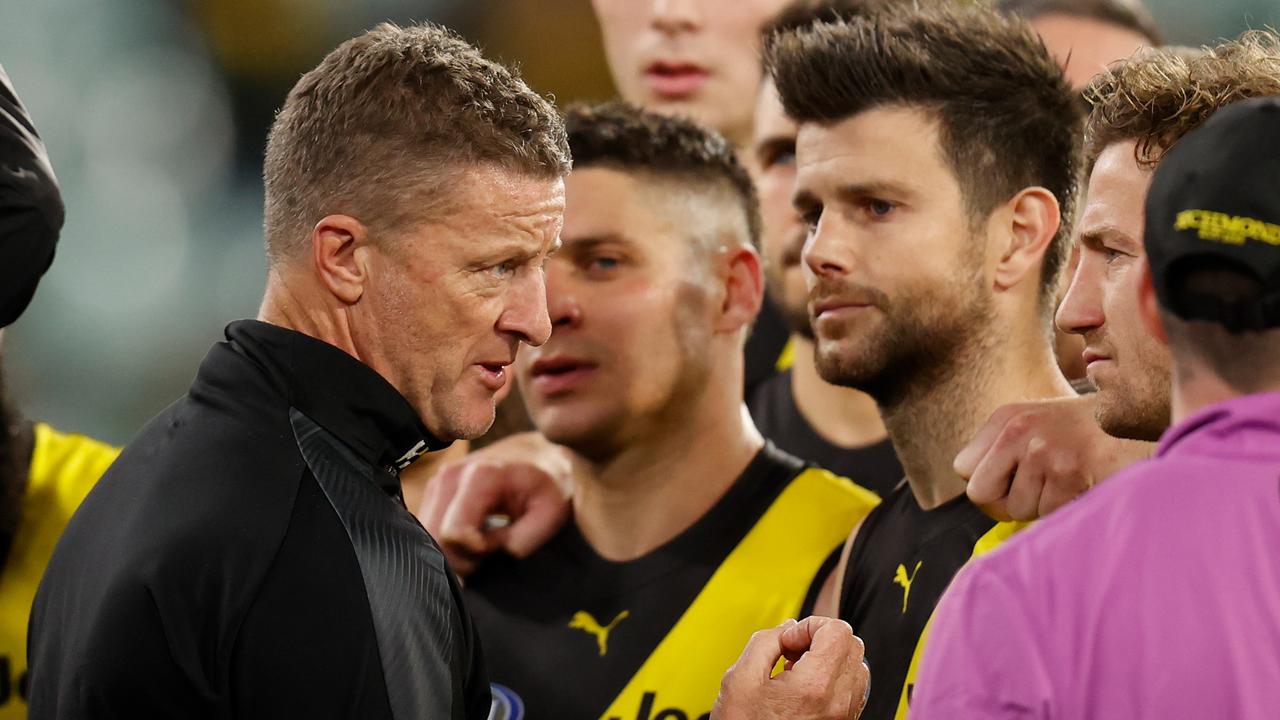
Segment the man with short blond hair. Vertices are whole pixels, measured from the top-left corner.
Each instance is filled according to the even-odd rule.
[[[293,88],[272,129],[265,162],[268,283],[258,319],[232,323],[205,359],[189,392],[141,431],[78,511],[56,549],[34,605],[30,645],[32,718],[485,718],[491,705],[481,652],[456,581],[435,544],[404,506],[398,473],[424,452],[485,432],[519,344],[541,345],[550,334],[542,266],[558,239],[569,158],[562,124],[550,103],[453,34],[436,26],[381,26],[339,46]]]

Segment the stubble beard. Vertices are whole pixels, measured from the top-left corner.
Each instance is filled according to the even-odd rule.
[[[1153,442],[1159,440],[1171,423],[1171,405],[1169,382],[1149,382],[1149,378],[1167,378],[1167,373],[1156,372],[1143,373],[1143,381],[1121,387],[1105,387],[1099,389],[1095,417],[1102,430],[1113,437]]]
[[[838,351],[819,342],[815,360],[820,375],[828,383],[860,390],[870,395],[886,413],[916,398],[927,396],[948,378],[957,376],[957,364],[981,359],[982,349],[992,341],[993,305],[991,296],[985,291],[975,273],[967,273],[941,292],[932,289],[903,294],[874,308],[881,316],[877,328]],[[967,389],[951,386],[946,392],[963,394]]]

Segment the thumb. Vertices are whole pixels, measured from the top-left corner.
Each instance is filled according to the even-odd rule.
[[[519,558],[526,557],[541,547],[563,527],[570,513],[570,502],[561,494],[556,492],[537,496],[530,499],[523,514],[512,519],[511,525],[504,531],[503,546],[510,555]]]

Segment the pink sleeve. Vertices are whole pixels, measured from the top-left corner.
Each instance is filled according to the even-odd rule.
[[[943,597],[933,619],[930,638],[923,654],[921,672],[911,700],[910,720],[935,720],[961,718],[965,720],[1051,718],[1052,692],[1039,647],[1050,638],[1040,636],[1028,617],[1027,604],[1035,601],[1025,590],[1018,592],[998,574],[987,558],[970,563],[957,577]]]

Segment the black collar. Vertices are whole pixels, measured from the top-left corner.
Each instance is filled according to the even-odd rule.
[[[424,453],[445,448],[449,444],[434,437],[422,422],[409,402],[386,380],[371,368],[335,346],[302,333],[255,320],[244,320],[228,324],[225,334],[232,347],[263,368],[286,393],[289,404],[342,441],[367,462],[397,473]]]

